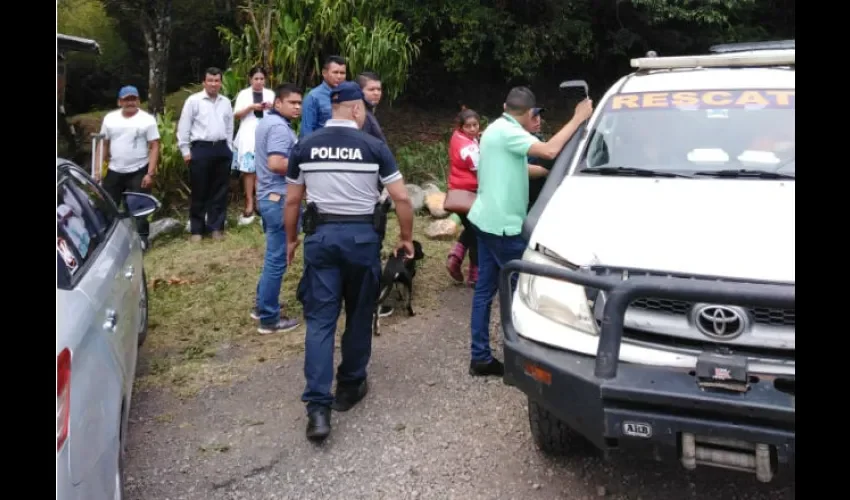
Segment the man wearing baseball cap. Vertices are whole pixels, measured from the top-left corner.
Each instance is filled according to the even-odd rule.
[[[302,220],[305,235],[304,268],[297,295],[303,306],[306,328],[304,372],[307,384],[302,395],[308,415],[306,437],[314,441],[324,440],[331,432],[331,411],[347,411],[367,395],[367,366],[371,356],[372,318],[379,292],[380,258],[382,224],[376,223],[375,210],[379,198],[378,179],[384,184],[396,207],[400,230],[396,252],[403,252],[412,259],[414,252],[412,240],[413,210],[403,179],[391,152],[385,143],[361,130],[366,120],[367,109],[361,88],[354,82],[343,82],[331,90],[332,116],[323,127],[300,140],[289,156],[287,171],[287,191],[284,213],[287,242],[287,264],[291,263],[298,244],[298,221],[301,204],[306,191],[308,204]],[[341,362],[336,370],[337,392],[332,394],[335,329],[344,302],[347,321],[341,342]]]
[[[118,105],[120,109],[110,112],[104,117],[100,132],[103,136],[103,142],[97,147],[101,152],[98,157],[108,159],[108,168],[101,185],[119,206],[124,202],[123,193],[127,191],[150,193],[157,170],[160,137],[155,117],[140,108],[140,98],[138,89],[130,85],[121,88],[118,93]],[[144,248],[148,247],[149,224],[145,217],[138,217],[137,226]],[[100,182],[101,172],[99,168],[95,170],[95,179]]]

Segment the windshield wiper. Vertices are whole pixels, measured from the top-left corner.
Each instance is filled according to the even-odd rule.
[[[795,179],[795,175],[755,169],[722,169],[724,170],[708,171],[698,171],[693,174],[695,175],[731,178],[749,178],[772,179]]]
[[[630,167],[618,166],[607,166],[605,167],[588,167],[578,172],[581,173],[607,175],[642,176],[643,177],[689,177],[689,176],[672,172]]]

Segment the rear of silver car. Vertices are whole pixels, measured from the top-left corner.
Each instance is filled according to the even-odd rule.
[[[84,499],[121,499],[118,480],[120,476],[119,455],[125,387],[125,381],[114,348],[105,336],[92,333],[103,325],[97,323],[96,311],[84,292],[78,289],[71,291],[57,290],[57,500]]]

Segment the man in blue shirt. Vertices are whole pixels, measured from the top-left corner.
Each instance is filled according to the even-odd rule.
[[[346,77],[346,63],[344,58],[335,55],[327,58],[324,63],[322,71],[323,82],[318,86],[310,90],[303,102],[303,111],[298,138],[302,138],[323,127],[332,114],[330,96],[331,91],[344,81]]]
[[[358,85],[352,82],[343,82],[331,94],[334,115],[325,127],[300,141],[292,152],[287,173],[288,186],[285,209],[285,223],[287,234],[287,261],[291,262],[298,244],[297,225],[301,203],[306,191],[310,213],[315,203],[316,217],[315,226],[305,224],[304,269],[298,292],[307,326],[304,371],[307,384],[301,398],[307,405],[308,420],[306,434],[309,440],[321,441],[331,433],[330,411],[348,411],[367,394],[367,367],[371,354],[372,318],[379,292],[381,238],[375,225],[373,216],[380,194],[376,181],[381,180],[395,204],[400,230],[397,250],[412,258],[413,209],[403,179],[392,154],[386,144],[362,131],[366,118],[364,96]],[[343,301],[345,306],[345,328],[341,341],[341,362],[336,370],[337,392],[332,395],[335,332]]]
[[[282,315],[279,298],[283,277],[287,267],[287,237],[283,222],[283,210],[286,192],[286,177],[291,152],[297,141],[290,121],[301,116],[302,93],[294,84],[284,84],[276,87],[273,108],[259,123],[256,130],[255,155],[258,206],[266,239],[265,260],[257,287],[256,306],[251,316],[260,322],[257,333],[268,334],[289,331],[297,327],[300,322]]]

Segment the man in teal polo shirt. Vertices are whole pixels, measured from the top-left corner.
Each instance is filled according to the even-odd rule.
[[[497,291],[500,270],[507,261],[521,258],[528,243],[519,235],[527,212],[529,197],[529,176],[545,175],[545,168],[528,164],[528,156],[550,160],[554,159],[582,123],[590,117],[593,111],[592,102],[588,99],[578,104],[571,120],[547,142],[543,142],[528,132],[536,102],[534,94],[526,87],[515,87],[509,92],[505,102],[503,115],[487,127],[481,137],[478,176],[479,185],[476,199],[467,216],[477,231],[479,248],[479,275],[475,287],[471,316],[471,361],[469,371],[472,376],[503,375],[504,365],[492,356],[489,341],[489,329],[492,301]],[[517,286],[515,278],[511,285]]]

